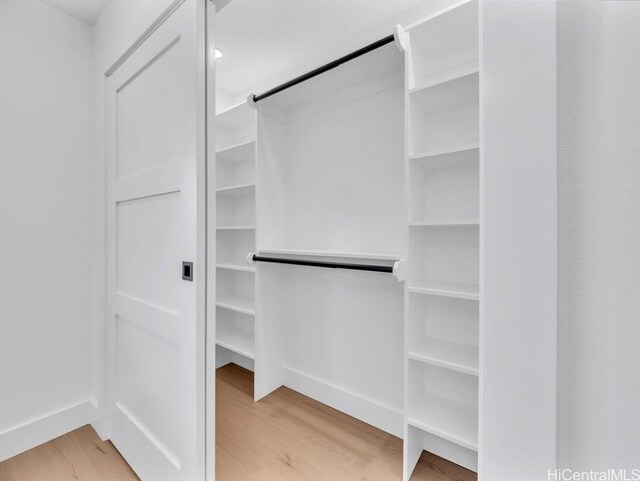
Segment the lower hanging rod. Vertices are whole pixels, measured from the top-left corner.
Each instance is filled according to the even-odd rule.
[[[386,273],[393,273],[393,266],[370,265],[362,264],[354,264],[334,262],[315,261],[295,259],[270,257],[255,255],[252,256],[252,261],[306,266],[340,269],[344,269],[364,271],[368,271]]]

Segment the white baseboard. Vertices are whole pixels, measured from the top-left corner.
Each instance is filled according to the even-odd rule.
[[[402,410],[395,408],[316,377],[287,366],[284,369],[284,385],[292,389],[375,427],[401,438],[403,437],[403,415]]]
[[[92,422],[91,425],[98,436],[102,441],[106,441],[110,439],[109,438],[106,432],[105,427],[104,418],[99,417],[96,421]]]
[[[85,425],[95,422],[98,417],[98,410],[93,401],[88,400],[9,429],[0,432],[0,462],[5,460]]]
[[[254,361],[248,358],[238,354],[232,352],[231,362],[236,364],[252,372],[255,372],[254,365]]]

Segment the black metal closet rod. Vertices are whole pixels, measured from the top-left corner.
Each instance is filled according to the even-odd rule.
[[[259,95],[253,95],[253,102],[258,102],[284,90],[310,79],[345,63],[394,41],[394,35],[390,35],[358,50],[338,59],[287,82]]]
[[[285,264],[329,268],[334,268],[364,271],[369,271],[385,273],[393,273],[393,266],[388,266],[355,264],[332,262],[314,261],[294,259],[269,257],[263,256],[253,255],[252,259],[253,261]]]

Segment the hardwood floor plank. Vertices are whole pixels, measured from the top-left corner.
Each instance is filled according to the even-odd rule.
[[[216,481],[401,481],[402,465],[402,443],[400,439],[287,388],[281,388],[257,403],[253,403],[253,373],[232,363],[217,370],[216,393],[217,408],[216,417]],[[138,481],[137,477],[111,443],[101,441],[90,426],[86,426],[17,456],[0,464],[0,481]],[[422,454],[411,481],[476,481],[476,474],[430,453]]]
[[[0,464],[0,481],[138,481],[137,477],[119,453],[110,442],[101,441],[93,429],[89,425],[81,428],[28,451],[5,461]]]
[[[253,403],[253,374],[232,363],[217,370],[217,474],[223,481],[250,480],[253,473],[259,472],[260,481],[296,480],[305,481],[400,481],[402,470],[402,443],[400,439],[289,389],[282,387],[259,402]],[[429,453],[423,453],[411,481],[476,481],[477,474]]]

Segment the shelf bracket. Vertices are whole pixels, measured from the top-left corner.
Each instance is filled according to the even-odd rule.
[[[407,36],[405,31],[401,25],[397,24],[393,30],[393,34],[396,45],[401,52],[406,52],[407,48]]]
[[[406,262],[402,259],[395,262],[393,266],[392,275],[400,282],[404,282],[406,279]]]
[[[254,95],[253,94],[249,94],[247,98],[247,103],[249,107],[256,111],[258,110],[257,105],[254,99]]]

